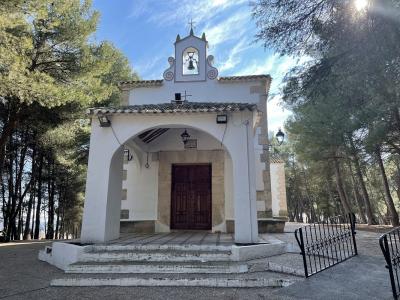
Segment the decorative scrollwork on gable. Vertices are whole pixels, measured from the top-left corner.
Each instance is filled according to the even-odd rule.
[[[213,63],[214,57],[211,55],[210,54],[207,58],[207,77],[212,80],[216,79],[218,76],[218,72],[217,68],[213,67]]]
[[[175,59],[173,57],[169,57],[168,60],[170,67],[166,70],[165,70],[163,74],[163,77],[166,81],[170,81],[174,79],[174,73]]]

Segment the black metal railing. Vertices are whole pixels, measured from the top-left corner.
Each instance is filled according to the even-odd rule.
[[[400,269],[399,271],[400,265],[400,227],[398,227],[382,235],[379,239],[379,244],[386,261],[386,266],[389,271],[390,280],[394,299],[398,299],[400,295]]]
[[[355,236],[355,214],[350,214],[346,216],[336,216],[324,222],[310,224],[295,230],[295,236],[300,248],[303,259],[305,276],[308,277],[322,271],[357,255],[357,248]]]

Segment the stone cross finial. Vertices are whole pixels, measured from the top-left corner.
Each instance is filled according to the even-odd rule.
[[[193,35],[194,34],[193,30],[195,22],[193,22],[192,18],[191,18],[189,23],[188,23],[190,26],[190,35]]]

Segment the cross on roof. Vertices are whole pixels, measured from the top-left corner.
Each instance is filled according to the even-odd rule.
[[[185,95],[182,95],[184,99],[184,101],[187,101],[187,97],[193,96],[188,94],[187,93],[185,89],[184,94]]]
[[[194,24],[197,22],[193,22],[193,19],[191,18],[189,23],[188,23],[190,26],[190,33],[193,34],[193,32]]]

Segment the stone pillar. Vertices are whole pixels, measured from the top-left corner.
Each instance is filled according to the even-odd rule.
[[[272,217],[272,201],[271,186],[270,163],[269,151],[268,128],[268,120],[267,103],[268,93],[271,81],[271,79],[267,79],[259,86],[252,87],[251,93],[259,93],[259,100],[258,107],[262,114],[259,125],[260,131],[258,138],[258,144],[262,146],[262,151],[260,159],[262,163],[264,163],[265,167],[263,171],[263,181],[264,189],[261,193],[261,198],[263,198],[265,202],[265,211],[258,211],[258,218],[267,218]]]
[[[123,149],[117,144],[111,132],[111,128],[102,128],[98,126],[97,120],[93,119],[91,136],[85,198],[81,235],[81,243],[99,243],[108,241],[119,237],[120,225],[120,217],[123,165]]]
[[[241,135],[236,137],[238,140],[247,142],[238,144],[235,150],[231,152],[233,167],[234,201],[235,231],[235,243],[254,243],[258,241],[258,227],[257,218],[256,195],[255,170],[255,156],[253,138],[253,132],[251,124],[247,121],[241,128]]]

